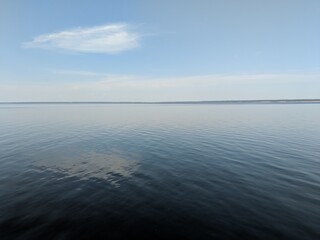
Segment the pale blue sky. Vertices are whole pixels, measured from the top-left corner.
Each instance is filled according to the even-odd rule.
[[[0,0],[0,101],[159,101],[296,98],[320,98],[320,1],[316,0],[168,0],[159,1],[137,0],[76,0],[72,1],[60,0]]]

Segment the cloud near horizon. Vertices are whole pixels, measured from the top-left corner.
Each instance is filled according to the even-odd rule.
[[[129,75],[113,75],[100,73],[77,71],[62,71],[58,73],[66,80],[63,82],[58,82],[31,84],[4,84],[0,85],[0,101],[162,101],[217,100],[239,100],[262,99],[319,98],[320,74],[251,74],[243,75],[239,74],[229,75],[211,75],[157,78]],[[250,94],[247,93],[249,88]]]
[[[70,30],[47,34],[41,35],[34,38],[31,42],[27,42],[23,44],[23,47],[30,48],[57,49],[83,53],[103,53],[108,54],[121,52],[135,48],[139,46],[140,35],[138,33],[131,31],[129,24],[110,24],[87,28],[78,28]]]

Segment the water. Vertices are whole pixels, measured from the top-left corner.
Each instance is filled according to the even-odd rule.
[[[101,104],[29,105],[13,105],[0,105],[0,239],[198,239],[320,239],[320,104],[264,105],[105,105]]]

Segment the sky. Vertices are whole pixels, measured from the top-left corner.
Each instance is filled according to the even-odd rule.
[[[228,100],[320,98],[320,0],[315,0],[168,0],[157,1],[143,0],[27,0],[0,0],[0,102],[25,101],[181,101]]]

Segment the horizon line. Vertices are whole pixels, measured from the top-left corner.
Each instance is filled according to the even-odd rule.
[[[312,99],[262,99],[240,100],[199,100],[187,101],[189,100],[183,101],[10,101],[0,102],[0,104],[207,104],[240,103],[238,104],[245,103],[262,103],[260,104],[274,103],[320,103],[320,98]]]

